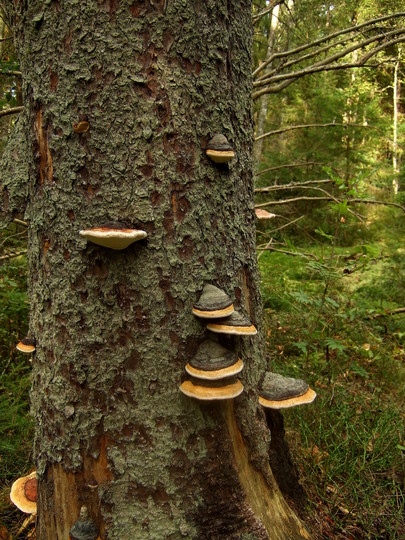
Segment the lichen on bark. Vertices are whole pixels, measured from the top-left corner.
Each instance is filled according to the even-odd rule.
[[[32,410],[37,422],[35,457],[40,480],[38,539],[65,538],[84,504],[103,538],[283,539],[304,538],[306,534],[281,497],[268,465],[269,433],[257,397],[257,386],[264,369],[260,293],[255,251],[255,226],[252,177],[251,46],[251,3],[243,0],[223,1],[145,0],[96,2],[92,0],[48,1],[31,0],[16,7],[27,116],[30,126],[28,161],[29,195],[30,331],[38,341],[33,366]],[[205,283],[221,286],[260,330],[257,338],[218,337],[220,343],[236,352],[246,362],[242,378],[246,392],[231,405],[200,404],[178,392],[186,364],[208,334],[204,324],[191,313]],[[149,236],[119,253],[85,242],[78,231],[113,220],[143,228]],[[229,165],[215,165],[204,155],[207,143],[214,133],[225,133],[237,156]],[[90,126],[87,132],[76,133],[73,126],[84,119]],[[95,491],[88,486],[94,478],[98,485]]]

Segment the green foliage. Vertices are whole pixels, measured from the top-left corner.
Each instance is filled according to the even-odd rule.
[[[404,340],[405,334],[405,317],[400,315],[371,318],[376,314],[405,305],[403,281],[405,266],[402,244],[404,225],[393,209],[373,209],[368,217],[373,225],[362,231],[362,244],[352,247],[344,242],[346,222],[333,231],[320,222],[314,237],[316,243],[301,240],[300,249],[317,258],[300,258],[266,251],[260,259],[263,295],[268,328],[267,345],[271,370],[306,380],[319,394],[313,405],[285,412],[288,439],[301,472],[301,481],[307,490],[309,503],[309,524],[315,520],[317,524],[311,532],[313,538],[399,539],[405,536],[404,459],[405,418],[403,412],[405,397]]]

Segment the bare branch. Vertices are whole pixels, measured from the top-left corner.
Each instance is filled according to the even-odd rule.
[[[15,76],[20,77],[22,76],[22,72],[20,71],[15,71],[9,70],[11,71],[6,71],[0,72],[0,75],[11,76]]]
[[[375,41],[386,40],[383,49],[397,42],[396,40],[387,41],[387,38],[400,35],[405,33],[405,29],[397,29],[387,33],[381,33],[365,40],[357,42],[351,45],[308,67],[310,68],[314,68],[328,65],[338,60],[359,49],[363,49],[368,45],[375,42]],[[263,78],[253,83],[253,86],[261,86],[273,82],[290,78],[304,71],[308,68],[303,68],[302,70],[295,72],[289,72],[289,73],[271,76],[267,78]],[[364,64],[366,60],[381,50],[380,45],[368,53],[368,58],[358,61]]]
[[[355,25],[333,33],[309,43],[304,44],[296,48],[274,54],[263,62],[253,73],[253,77],[254,77],[276,58],[280,58],[292,56],[298,53],[316,46],[331,40],[337,37],[345,34],[357,32],[365,27],[370,26],[395,18],[405,17],[405,12],[398,12],[393,14],[369,20],[359,25]]]
[[[338,199],[332,196],[318,197],[305,196],[302,196],[289,199],[274,201],[268,201],[268,202],[255,205],[255,208],[260,208],[268,206],[274,206],[278,205],[291,204],[299,201],[312,200],[322,201],[323,200],[334,201],[340,204],[345,202],[349,204],[374,204],[379,205],[390,206],[395,207],[401,209],[405,214],[405,207],[399,204],[385,201],[379,201],[367,199]]]
[[[334,180],[330,179],[322,179],[318,180],[310,180],[302,182],[293,183],[269,186],[260,188],[255,188],[254,191],[256,193],[265,193],[273,191],[278,191],[286,189],[305,189],[303,188],[311,189],[315,189],[315,187],[311,187],[311,184],[330,183],[334,183]]]
[[[315,165],[323,165],[325,164],[321,162],[317,162],[311,161],[313,162],[303,162],[288,164],[280,165],[261,170],[255,173],[255,176],[259,176],[268,172],[269,172],[281,169],[290,168],[294,168],[310,166]]]
[[[332,64],[337,60],[356,50],[364,48],[368,44],[381,39],[386,39],[386,35],[396,35],[405,33],[405,29],[401,29],[387,34],[381,34],[347,48],[340,52],[330,56],[327,58],[303,69],[273,76],[253,82],[253,87],[258,87],[271,84],[253,94],[253,100],[267,93],[277,93],[287,87],[298,79],[310,74],[320,72],[352,68],[369,67],[375,67],[379,64],[365,64],[368,60],[382,50],[394,45],[405,41],[405,37],[401,37],[385,42],[379,46],[375,47],[362,57],[359,61],[352,63]],[[285,81],[278,84],[272,84],[279,81]]]
[[[290,131],[300,129],[324,127],[354,127],[367,128],[371,129],[373,127],[368,125],[355,123],[338,123],[332,122],[334,123],[314,124],[307,124],[290,126],[276,130],[271,131],[266,133],[255,139],[258,140],[265,137],[270,136],[281,134]]]
[[[25,221],[15,218],[13,221],[15,223],[22,226],[27,227],[28,227],[28,223]]]
[[[285,3],[284,2],[284,0],[273,0],[273,2],[267,7],[260,12],[252,18],[253,25],[257,24],[264,16],[272,11],[277,5]]]
[[[18,257],[22,255],[27,253],[27,250],[22,250],[22,251],[10,253],[6,254],[7,255],[0,256],[0,261],[4,261],[8,260],[12,258]]]
[[[257,250],[262,252],[268,250],[277,252],[290,255],[293,256],[298,256],[306,258],[312,258],[316,260],[318,260],[318,258],[314,255],[310,253],[294,252],[279,249],[274,247],[270,245],[267,246],[263,248],[259,247],[258,246]]]
[[[24,108],[23,106],[19,106],[17,107],[6,109],[0,110],[0,117],[19,113],[24,110]]]
[[[380,313],[378,313],[368,316],[367,319],[373,319],[377,318],[386,317],[392,315],[398,314],[405,313],[405,307],[401,307],[399,308],[388,310],[384,310],[384,312]]]

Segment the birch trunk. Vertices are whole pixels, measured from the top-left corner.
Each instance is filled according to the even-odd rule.
[[[40,481],[37,539],[66,540],[82,505],[86,506],[103,539],[296,539],[309,537],[280,494],[268,464],[269,432],[257,399],[257,387],[265,368],[258,274],[256,263],[252,175],[251,50],[251,5],[249,1],[119,0],[28,1],[4,4],[14,24],[24,77],[25,129],[23,151],[6,154],[9,167],[16,156],[25,157],[29,175],[18,169],[13,183],[28,181],[26,218],[29,222],[30,330],[38,342],[33,364],[32,410],[36,420],[35,458]],[[179,393],[179,385],[185,377],[184,367],[208,332],[190,310],[208,281],[222,287],[260,330],[257,337],[223,337],[221,343],[239,354],[246,365],[242,376],[245,392],[233,402],[202,404]],[[120,252],[87,243],[78,232],[113,219],[147,231],[149,238]],[[229,166],[215,165],[204,155],[207,142],[214,133],[225,133],[237,155]],[[3,194],[9,215],[18,210],[16,190],[6,182]],[[91,125],[88,131],[78,135],[71,126],[84,119]]]

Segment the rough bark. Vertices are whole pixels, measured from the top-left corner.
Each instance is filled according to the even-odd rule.
[[[249,1],[176,0],[96,1],[91,0],[49,1],[29,0],[16,6],[7,4],[15,25],[24,76],[23,90],[30,129],[28,152],[29,181],[28,200],[30,284],[30,332],[38,340],[33,366],[32,410],[37,422],[35,456],[39,478],[38,539],[65,539],[83,504],[99,528],[101,539],[284,539],[307,538],[307,534],[281,496],[268,464],[269,436],[264,414],[257,403],[257,386],[264,369],[261,308],[256,261],[252,171],[251,56],[251,6]],[[257,338],[220,337],[221,343],[238,352],[246,365],[242,378],[246,391],[232,403],[203,405],[180,394],[179,385],[185,377],[184,366],[207,334],[204,326],[190,311],[207,281],[222,287],[259,327]],[[114,219],[146,230],[149,238],[117,253],[85,242],[78,231]],[[213,165],[203,151],[211,135],[224,132],[238,156],[228,165]],[[77,135],[71,126],[84,118],[90,123],[89,131]],[[91,480],[97,480],[98,489],[87,487]]]

